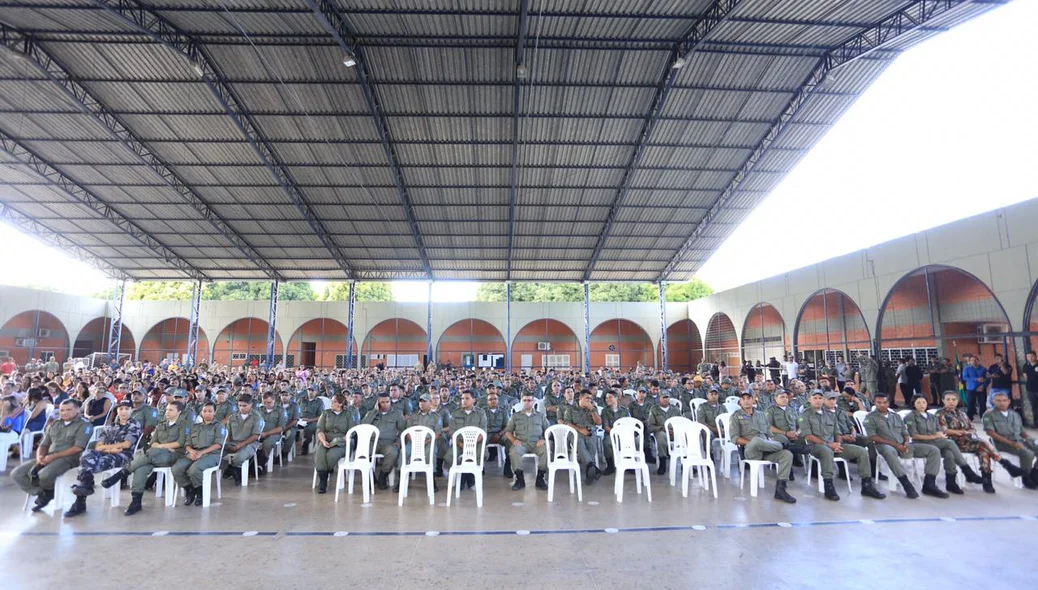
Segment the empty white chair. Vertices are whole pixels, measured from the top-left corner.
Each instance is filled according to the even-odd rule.
[[[574,486],[578,497],[578,501],[582,501],[582,486],[579,475],[580,467],[577,458],[577,450],[578,434],[575,429],[567,425],[556,424],[549,427],[545,433],[548,470],[548,501],[553,502],[555,478],[556,471],[569,471],[570,494],[574,493]]]
[[[448,472],[447,499],[447,505],[451,506],[451,499],[452,487],[456,498],[460,497],[461,485],[460,475],[469,474],[474,477],[477,503],[477,507],[482,507],[483,491],[483,480],[482,476],[487,435],[483,429],[471,426],[462,428],[452,434],[453,446],[453,460]],[[462,451],[459,456],[459,447]]]
[[[692,423],[692,421],[682,416],[676,416],[666,420],[664,425],[667,439],[668,453],[671,458],[668,465],[669,479],[672,486],[676,485],[676,478],[677,470],[681,467],[677,458],[684,454],[684,448],[685,440],[683,433]]]
[[[611,442],[613,447],[614,461],[616,472],[614,488],[618,503],[622,503],[623,495],[623,484],[625,472],[629,470],[634,471],[637,491],[640,495],[643,481],[647,492],[647,498],[651,503],[651,486],[649,469],[645,459],[643,450],[645,441],[644,432],[641,422],[635,419],[624,418],[616,421],[610,432]]]
[[[202,492],[202,507],[209,507],[211,503],[211,491],[213,478],[216,477],[217,497],[222,499],[222,491],[221,478],[219,475],[220,466],[224,454],[229,431],[224,428],[224,435],[222,439],[219,458],[215,466],[205,469],[202,474],[203,479]]]
[[[164,496],[165,506],[174,506],[176,499],[176,484],[172,474],[172,467],[155,467],[153,472],[156,476],[155,485],[156,497],[160,497]]]
[[[682,462],[683,478],[682,489],[683,497],[687,498],[689,481],[693,475],[693,470],[697,468],[700,486],[708,490],[712,487],[714,498],[717,499],[717,488],[715,467],[710,455],[712,433],[705,425],[694,422],[679,431],[684,440],[680,457],[671,460]],[[706,483],[707,470],[709,473],[710,483]]]
[[[729,428],[731,413],[727,413],[716,416],[715,423],[718,432],[718,436],[722,454],[721,461],[722,459],[721,467],[725,478],[730,480],[731,457],[733,453],[739,454],[738,446],[730,439]]]
[[[375,450],[377,445],[379,430],[376,426],[368,424],[360,424],[350,429],[346,434],[345,456],[338,462],[337,471],[335,501],[338,502],[340,490],[345,487],[345,472],[349,472],[348,482],[349,486],[348,493],[352,495],[354,487],[354,471],[360,471],[363,491],[363,502],[368,503],[374,491],[374,484]]]
[[[403,506],[404,498],[408,495],[409,475],[413,473],[425,473],[426,479],[427,493],[430,505],[435,505],[434,481],[433,476],[435,449],[435,434],[430,428],[422,426],[408,427],[400,436],[400,449],[402,461],[398,499],[398,506]]]

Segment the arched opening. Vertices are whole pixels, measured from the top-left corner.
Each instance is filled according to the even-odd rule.
[[[667,342],[668,364],[669,369],[676,372],[694,372],[696,368],[703,359],[703,346],[701,334],[695,323],[690,320],[684,319],[670,325],[667,330]],[[662,367],[662,356],[658,355],[657,367]],[[659,348],[662,350],[662,342]]]
[[[33,359],[43,362],[53,359],[61,365],[68,359],[69,337],[67,329],[57,317],[41,310],[30,310],[19,313],[7,320],[0,329],[0,358],[12,357],[19,366],[24,365]]]
[[[413,367],[420,362],[427,364],[427,349],[428,341],[427,332],[416,323],[406,319],[394,318],[377,323],[366,335],[362,349],[361,364],[370,368],[380,364],[387,368],[402,368]]]
[[[642,327],[632,321],[623,319],[612,319],[601,323],[590,333],[590,362],[591,368],[603,367],[627,371],[635,368],[640,364],[647,367],[653,366],[654,350],[651,339]]]
[[[254,365],[264,365],[267,349],[268,322],[261,319],[249,317],[236,320],[221,330],[214,343],[213,363],[231,366]],[[294,358],[289,354],[287,359],[283,359],[283,348],[280,336],[275,334],[275,353],[273,361],[274,365],[285,362],[285,366],[294,366]]]
[[[512,370],[529,370],[547,368],[561,368],[565,369],[582,366],[580,341],[574,332],[563,322],[553,319],[538,319],[525,325],[517,332],[512,344]]]
[[[149,329],[142,339],[138,359],[158,363],[165,359],[172,362],[181,363],[185,362],[189,353],[188,349],[190,325],[189,318],[168,318],[159,322]],[[209,363],[209,341],[203,329],[199,328],[196,356],[196,364]]]
[[[772,358],[781,361],[788,349],[788,342],[785,331],[783,318],[775,307],[767,303],[759,303],[750,310],[744,323],[742,334],[742,357],[744,361],[750,361],[756,366],[758,362],[763,366],[767,365]]]
[[[437,365],[443,365],[449,362],[454,366],[504,369],[505,365],[506,343],[499,330],[484,320],[470,318],[456,322],[447,328],[438,340],[436,352]]]
[[[995,353],[1003,354],[1011,366],[1016,366],[1014,339],[1007,335],[1010,330],[1009,319],[1000,302],[983,282],[971,274],[960,269],[939,265],[930,265],[915,270],[901,278],[889,292],[881,308],[878,326],[879,359],[887,374],[889,391],[896,390],[895,372],[899,362],[910,355],[924,371],[923,393],[932,395],[948,389],[957,389],[955,370],[956,358],[963,359],[967,353],[979,355],[982,365],[988,367],[994,364],[993,357]]]
[[[713,365],[719,365],[723,360],[728,368],[728,374],[733,377],[739,375],[739,365],[740,355],[736,330],[732,321],[725,313],[719,312],[713,315],[708,323],[704,349],[704,357],[707,362]]]
[[[85,357],[93,353],[108,352],[109,338],[111,330],[111,318],[99,317],[88,322],[80,331],[76,338],[73,348],[73,358]],[[121,328],[121,333],[119,343],[119,355],[126,354],[132,359],[137,349],[134,337],[129,329],[124,323]]]
[[[289,339],[288,352],[296,365],[343,369],[347,367],[347,327],[343,323],[331,318],[317,318],[308,321],[298,328]],[[359,351],[355,338],[351,352],[355,362]],[[350,366],[357,367],[357,363],[353,362]]]
[[[800,363],[804,365],[808,376],[813,378],[827,363],[834,368],[841,356],[856,372],[860,357],[871,354],[871,336],[860,308],[853,299],[841,291],[825,288],[815,293],[805,302],[798,315],[794,330],[794,349]],[[880,384],[880,391],[886,391]]]

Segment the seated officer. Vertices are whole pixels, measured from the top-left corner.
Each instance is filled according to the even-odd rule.
[[[317,393],[316,388],[311,387],[306,390],[306,397],[300,403],[300,417],[298,425],[302,430],[302,447],[299,454],[304,455],[308,454],[310,445],[315,435],[317,426],[316,425],[318,419],[324,410],[323,402],[317,398]]]
[[[259,436],[260,447],[256,454],[256,458],[258,465],[258,471],[259,475],[265,475],[268,462],[268,458],[281,438],[288,421],[287,413],[277,401],[273,392],[263,393],[262,404],[258,412],[263,421],[263,431]]]
[[[226,387],[222,387],[217,390],[216,397],[214,419],[226,426],[230,416],[234,411],[236,407],[236,399],[231,401]]]
[[[94,493],[94,475],[129,463],[141,434],[141,425],[131,418],[133,404],[128,398],[116,404],[116,417],[114,422],[102,432],[93,449],[85,451],[80,458],[80,468],[77,478],[78,482],[73,487],[73,492],[76,497],[75,503],[63,516],[73,517],[86,512],[86,497]]]
[[[146,403],[146,392],[141,388],[137,388],[132,391],[130,398],[133,406],[130,417],[141,425],[142,430],[141,434],[142,440],[141,448],[143,448],[143,442],[148,441],[158,423],[159,418],[157,409],[154,408]]]
[[[182,454],[191,425],[186,419],[186,415],[182,414],[183,403],[179,401],[172,401],[165,406],[165,419],[159,422],[153,435],[149,448],[145,451],[137,454],[128,465],[118,472],[102,481],[102,486],[108,488],[125,481],[132,473],[133,477],[131,488],[131,502],[124,514],[130,516],[139,512],[142,508],[141,504],[147,480],[156,467],[171,467]]]
[[[69,399],[62,402],[59,407],[59,417],[47,426],[46,431],[33,459],[22,464],[11,472],[11,478],[26,494],[36,496],[35,502],[32,508],[33,512],[40,512],[54,497],[55,483],[58,477],[78,465],[80,456],[89,443],[93,429],[92,425],[79,414],[80,405],[78,401]]]
[[[381,454],[383,457],[377,468],[377,487],[383,490],[388,489],[388,476],[396,469],[399,456],[399,439],[400,435],[407,425],[406,421],[400,409],[393,407],[388,393],[383,393],[378,396],[377,407],[368,412],[361,422],[375,426],[380,430],[376,447],[376,454]]]
[[[259,445],[258,440],[264,429],[264,422],[258,413],[253,411],[253,395],[245,393],[239,396],[237,403],[238,411],[231,415],[228,422],[228,439],[221,467],[224,479],[233,478],[236,486],[240,486],[242,477],[241,466],[247,461],[254,457]]]
[[[1018,457],[1020,464],[1020,469],[1024,472],[1022,476],[1022,484],[1029,489],[1038,489],[1038,466],[1035,462],[1038,445],[1035,440],[1026,438],[1019,414],[1011,410],[1009,396],[1003,392],[994,393],[994,410],[984,413],[983,422],[985,430],[992,439],[996,449],[1000,452],[1014,455]]]
[[[621,418],[630,416],[629,410],[619,404],[619,400],[622,395],[616,388],[605,392],[605,400],[606,406],[603,410],[601,416],[602,422],[601,424],[605,433],[603,440],[604,446],[604,453],[607,467],[602,475],[611,475],[615,473],[615,468],[614,457],[610,433],[615,422]]]
[[[435,456],[431,458],[435,466],[438,462],[439,443],[442,438],[442,417],[432,409],[433,401],[439,397],[428,394],[421,394],[418,399],[418,411],[411,414],[407,421],[407,427],[423,426],[432,430],[434,437],[433,451]],[[439,490],[435,478],[439,474],[434,469],[434,492]]]
[[[580,395],[575,405],[566,411],[565,424],[575,429],[577,433],[577,455],[578,463],[585,474],[586,481],[590,486],[600,477],[600,473],[594,462],[596,451],[594,444],[595,431],[596,427],[602,424],[602,420],[592,400],[592,393],[587,389],[581,391]],[[562,416],[561,410],[559,416],[561,422]]]
[[[763,411],[769,422],[771,436],[779,442],[785,444],[787,449],[794,453],[794,465],[801,463],[800,456],[809,452],[808,446],[802,441],[797,431],[799,415],[789,404],[789,393],[784,391],[777,391],[773,398],[775,403]],[[796,480],[791,469],[789,482]]]
[[[338,461],[345,457],[346,436],[350,429],[360,423],[359,411],[347,404],[346,395],[338,394],[331,398],[330,409],[323,412],[317,422],[316,430],[317,444],[315,448],[314,459],[315,470],[319,479],[318,494],[326,494],[329,475],[337,469]]]
[[[668,419],[682,416],[676,405],[670,404],[670,390],[661,390],[658,405],[654,405],[650,408],[646,422],[648,432],[654,436],[659,459],[657,471],[657,475],[667,474],[669,455],[669,449],[665,424]]]
[[[955,442],[949,439],[941,429],[937,416],[927,411],[928,403],[927,399],[921,396],[916,396],[912,401],[913,409],[904,419],[910,435],[913,441],[923,442],[937,448],[943,457],[946,477],[946,488],[947,492],[961,495],[965,492],[958,486],[956,480],[957,468],[961,468],[968,482],[973,483],[983,483],[983,479],[971,469]]]
[[[720,441],[718,429],[716,423],[716,417],[727,412],[727,408],[719,403],[719,391],[716,389],[712,389],[707,392],[707,403],[701,404],[696,411],[695,415],[698,422],[708,428],[711,434],[712,447],[710,451],[713,456],[714,444],[719,451],[720,447]],[[691,418],[691,409],[687,409],[685,416]]]
[[[185,498],[183,506],[201,506],[203,502],[202,488],[204,471],[218,465],[220,450],[227,432],[226,427],[216,419],[216,404],[211,401],[203,403],[199,413],[201,422],[192,425],[185,444],[186,453],[177,460],[172,467],[173,478],[181,488],[185,489]]]
[[[877,451],[884,459],[905,490],[906,496],[911,499],[918,498],[918,494],[903,470],[900,458],[921,458],[925,460],[925,474],[923,493],[934,497],[947,498],[948,494],[936,487],[936,476],[940,468],[940,453],[937,448],[926,444],[911,442],[908,430],[899,414],[889,411],[888,395],[878,391],[874,397],[875,409],[869,413],[865,420],[866,433],[876,445]]]
[[[771,437],[769,424],[763,412],[755,412],[752,392],[743,392],[740,397],[740,409],[730,416],[730,438],[737,445],[741,447],[744,457],[749,460],[763,460],[777,463],[778,479],[776,483],[775,499],[794,504],[797,500],[788,493],[786,487],[792,465],[793,457],[791,452],[783,448],[782,444]],[[750,484],[756,485],[757,481]]]
[[[284,388],[280,393],[281,406],[286,415],[287,421],[283,428],[281,439],[282,443],[281,452],[282,463],[287,462],[288,457],[291,446],[295,444],[297,430],[296,429],[300,416],[300,408],[292,398],[292,393]]]
[[[809,453],[820,460],[825,499],[836,501],[840,499],[836,492],[833,482],[834,472],[834,456],[852,462],[858,462],[859,474],[862,478],[861,491],[863,496],[884,500],[885,496],[874,487],[872,477],[872,467],[866,448],[843,442],[836,411],[823,407],[823,395],[834,404],[837,394],[831,391],[824,394],[815,389],[809,400],[810,408],[799,417],[800,433],[809,445]]]
[[[539,468],[536,477],[536,489],[547,490],[546,472],[547,468],[547,456],[545,444],[545,433],[550,424],[546,416],[534,410],[534,395],[528,391],[524,391],[522,398],[523,407],[520,411],[512,414],[506,427],[505,434],[510,443],[509,454],[513,467],[516,480],[512,487],[513,492],[525,488],[525,480],[522,468],[522,455],[530,453],[536,454]]]
[[[487,416],[483,410],[475,406],[475,394],[470,390],[465,390],[461,395],[461,404],[458,410],[453,412],[450,423],[450,432],[454,433],[464,427],[477,427],[486,432],[487,428]],[[461,489],[472,487],[475,483],[474,474],[463,474],[461,480]],[[460,460],[464,441],[458,440],[458,456]]]
[[[487,430],[489,439],[488,444],[498,444],[505,447],[504,454],[506,455],[503,472],[504,477],[513,478],[510,460],[507,456],[507,448],[508,442],[504,432],[510,413],[510,406],[499,406],[500,397],[495,386],[491,383],[487,389],[487,394],[485,398],[486,406],[484,410],[487,417]],[[487,460],[496,460],[496,456],[490,456]],[[500,449],[494,448],[489,451],[495,453]]]

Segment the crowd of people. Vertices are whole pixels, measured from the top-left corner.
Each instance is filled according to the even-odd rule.
[[[450,465],[450,434],[471,425],[484,431],[487,443],[504,447],[504,474],[517,492],[527,486],[522,459],[528,452],[538,457],[535,488],[547,490],[545,433],[552,424],[565,424],[576,430],[576,453],[582,476],[589,485],[616,471],[609,433],[620,418],[632,417],[644,425],[646,461],[656,465],[658,476],[667,473],[670,456],[667,421],[678,416],[703,425],[718,442],[724,435],[717,418],[727,414],[727,434],[744,458],[770,461],[777,465],[776,499],[794,504],[786,482],[794,480],[793,467],[814,456],[827,500],[839,500],[833,481],[846,462],[857,463],[862,496],[884,499],[875,482],[889,476],[880,470],[880,457],[909,499],[919,496],[900,459],[917,458],[925,462],[921,493],[942,498],[965,492],[956,482],[958,472],[993,494],[992,469],[998,464],[1029,489],[1038,489],[1037,443],[1029,438],[1007,392],[974,357],[962,373],[968,399],[952,388],[937,401],[903,388],[908,407],[903,415],[893,410],[893,396],[879,388],[876,358],[861,359],[855,368],[838,357],[835,366],[803,380],[798,369],[773,359],[759,371],[751,364],[732,376],[722,364],[701,364],[694,373],[682,373],[639,367],[629,371],[538,370],[520,373],[448,367],[328,369],[205,365],[188,368],[169,363],[128,362],[120,366],[91,368],[69,364],[62,368],[36,363],[20,369],[6,364],[0,378],[0,449],[16,456],[28,451],[10,477],[35,500],[32,510],[39,512],[53,500],[57,479],[75,469],[74,502],[65,517],[83,514],[99,473],[110,473],[98,483],[105,488],[130,486],[129,516],[142,510],[145,491],[155,484],[154,469],[167,466],[184,493],[182,506],[201,506],[204,471],[217,467],[221,476],[240,485],[242,464],[255,460],[262,476],[273,454],[312,456],[318,494],[324,494],[339,461],[345,457],[350,429],[364,423],[378,429],[376,487],[386,490],[401,461],[401,433],[411,426],[425,426],[434,432],[436,478]],[[1038,390],[1036,356],[1029,352],[1025,366],[1029,394]],[[979,437],[972,420],[981,418],[988,441]],[[971,467],[963,453],[976,454],[979,473]],[[462,478],[462,489],[475,483],[470,475]],[[945,489],[936,485],[943,465]],[[721,445],[709,449],[717,460]],[[21,437],[39,431],[42,437]]]

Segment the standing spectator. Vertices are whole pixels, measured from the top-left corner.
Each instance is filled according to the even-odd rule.
[[[0,375],[10,376],[17,368],[17,366],[13,358],[14,357],[7,357],[4,363],[0,364]]]
[[[838,354],[836,358],[835,368],[835,376],[838,388],[837,391],[842,391],[852,374],[852,368],[845,360],[843,354]]]
[[[1038,426],[1038,354],[1034,351],[1029,351],[1026,355],[1026,360],[1021,369],[1021,376],[1024,380],[1024,384],[1028,399],[1029,399],[1032,417],[1032,426]]]
[[[990,386],[987,401],[987,409],[994,408],[993,400],[996,393],[1005,393],[1012,404],[1013,397],[1011,392],[1013,368],[1005,361],[1003,355],[996,353],[994,356],[994,363],[988,369],[989,382]]]
[[[985,388],[986,390],[988,380],[987,371],[984,367],[980,365],[980,358],[974,354],[969,357],[969,364],[963,369],[962,378],[965,383],[967,395],[967,406],[966,410],[969,418],[972,420],[978,416],[982,416],[984,412]]]
[[[786,368],[786,377],[783,383],[784,387],[788,387],[790,381],[798,378],[799,365],[794,356],[791,355],[787,357]]]
[[[773,355],[770,359],[767,365],[769,374],[770,380],[778,384],[780,379],[780,371],[781,365]]]
[[[911,406],[913,397],[917,395],[928,397],[923,394],[922,387],[923,373],[920,367],[916,363],[914,358],[910,356],[905,359],[905,367],[904,371],[905,383],[905,388],[901,391],[905,397],[906,405]]]
[[[879,390],[879,381],[880,367],[875,355],[869,355],[866,357],[860,357],[860,372],[864,387],[863,390],[870,398]]]

